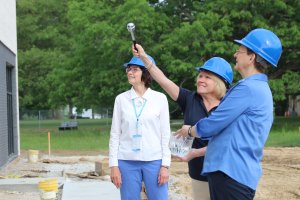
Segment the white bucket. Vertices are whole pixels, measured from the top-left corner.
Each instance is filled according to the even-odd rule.
[[[38,162],[38,157],[39,151],[37,150],[28,150],[28,159],[30,163],[34,163]]]
[[[58,180],[54,178],[55,179],[50,179],[41,181],[38,183],[38,187],[40,191],[41,200],[57,200],[58,184]]]
[[[47,192],[41,191],[41,200],[57,200],[57,193],[53,191],[49,192]]]

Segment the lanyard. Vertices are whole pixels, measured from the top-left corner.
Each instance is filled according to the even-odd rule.
[[[136,128],[138,128],[139,120],[141,114],[144,108],[147,101],[145,98],[145,102],[143,104],[141,109],[139,113],[137,113],[136,105],[135,104],[134,99],[132,99],[132,102],[134,109],[137,121],[136,122]]]

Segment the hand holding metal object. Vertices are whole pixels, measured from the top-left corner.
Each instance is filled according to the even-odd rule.
[[[134,23],[128,23],[127,26],[128,31],[131,33],[132,40],[134,45],[135,50],[137,51],[137,49],[135,45],[136,45],[136,41],[134,31],[135,31],[135,27]]]

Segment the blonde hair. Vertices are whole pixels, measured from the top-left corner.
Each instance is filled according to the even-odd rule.
[[[209,73],[212,75],[212,79],[215,81],[216,85],[216,89],[215,93],[218,99],[222,99],[225,95],[227,90],[225,85],[224,81],[219,78],[219,77],[212,73]]]

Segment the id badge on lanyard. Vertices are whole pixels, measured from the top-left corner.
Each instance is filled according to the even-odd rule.
[[[141,114],[145,106],[146,102],[146,99],[142,104],[142,106],[139,113],[137,113],[137,107],[134,101],[134,99],[132,99],[132,102],[134,109],[136,117],[135,131],[132,136],[132,150],[135,152],[139,152],[141,150],[142,136],[142,129],[140,119]]]

